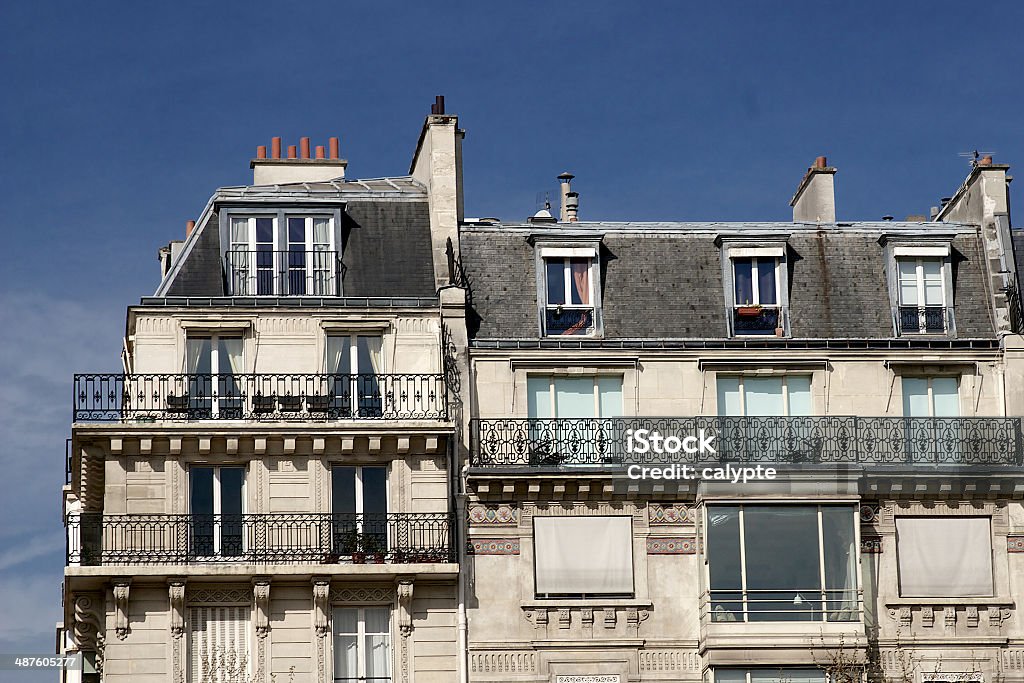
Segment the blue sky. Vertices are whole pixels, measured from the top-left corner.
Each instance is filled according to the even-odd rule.
[[[1021,127],[1024,5],[1012,2],[675,2],[341,3],[107,3],[5,2],[0,5],[0,177],[5,248],[0,254],[0,459],[4,473],[0,503],[0,651],[48,651],[57,617],[62,553],[59,488],[72,372],[117,369],[125,305],[156,289],[158,247],[183,235],[185,220],[196,217],[215,186],[248,183],[255,147],[280,134],[288,145],[309,134],[317,145],[338,134],[351,178],[405,174],[422,121],[436,93],[443,93],[465,129],[466,215],[521,219],[535,211],[538,193],[554,192],[559,171],[574,171],[583,219],[789,220],[788,201],[804,169],[821,153],[835,166],[840,220],[923,213],[958,186],[969,168],[958,152],[980,149],[1011,165],[1024,157]]]

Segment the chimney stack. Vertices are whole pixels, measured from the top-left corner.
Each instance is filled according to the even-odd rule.
[[[274,136],[271,141],[269,159],[267,153],[267,148],[264,144],[257,147],[256,156],[249,165],[254,171],[254,185],[268,185],[307,182],[320,182],[344,178],[347,161],[340,158],[339,137],[330,137],[327,145],[312,145],[310,137],[301,137],[298,145],[287,145],[287,157],[282,159],[282,138]]]
[[[560,182],[561,197],[559,221],[564,222],[577,222],[578,204],[578,193],[571,191],[571,181],[575,176],[568,172],[564,172],[557,177]]]
[[[194,220],[189,220],[186,224],[186,233],[185,231],[186,240],[190,236],[194,229],[196,224]]]
[[[437,95],[435,98],[435,103],[431,107],[431,115],[445,115],[445,104],[443,95]]]
[[[827,157],[820,156],[815,159],[813,166],[809,168],[803,177],[790,203],[793,208],[793,222],[833,223],[836,221],[836,216],[834,186],[834,176],[837,168],[827,166]]]

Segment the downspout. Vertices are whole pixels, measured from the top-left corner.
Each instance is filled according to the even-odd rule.
[[[469,463],[467,462],[461,469],[458,483],[459,491],[456,498],[458,539],[459,546],[458,598],[457,629],[457,643],[459,654],[459,683],[468,683],[469,656],[468,649],[468,623],[466,611],[466,599],[467,585],[466,578],[468,555],[466,551],[467,546],[466,529],[466,480]]]

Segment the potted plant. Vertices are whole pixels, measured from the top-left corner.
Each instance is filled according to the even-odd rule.
[[[373,564],[383,564],[385,559],[386,547],[383,539],[378,534],[366,533],[362,537],[361,549]]]
[[[737,307],[736,312],[738,316],[745,317],[755,317],[761,314],[762,306],[758,304],[746,304]]]

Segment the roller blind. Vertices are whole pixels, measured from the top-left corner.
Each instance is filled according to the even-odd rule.
[[[246,679],[250,669],[249,662],[250,655],[248,633],[250,608],[243,606],[207,606],[189,608],[189,667],[190,683],[227,683],[231,681]]]
[[[537,595],[633,594],[632,529],[632,518],[627,516],[534,517],[534,534],[536,581]]]
[[[993,595],[992,558],[990,519],[977,517],[938,517],[920,518],[898,517],[896,521],[900,595],[906,597],[984,597]]]

